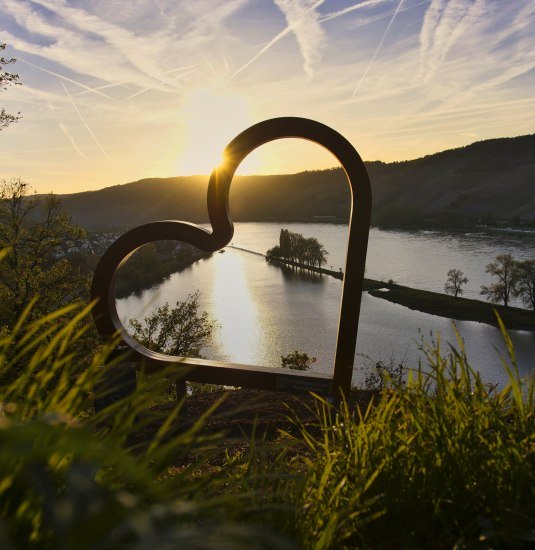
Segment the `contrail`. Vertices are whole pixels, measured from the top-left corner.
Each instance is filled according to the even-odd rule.
[[[101,90],[114,87],[125,87],[130,88],[130,86],[127,86],[133,82],[131,80],[125,81],[110,83],[104,85],[98,86],[88,91],[81,91],[73,95],[76,96],[80,96],[93,91]],[[180,75],[180,79],[181,78],[195,71],[199,64],[192,64],[165,71],[162,74],[166,75],[181,71],[186,71]]]
[[[249,66],[281,39],[292,31],[299,22],[299,21],[291,25],[289,25],[279,33],[271,40],[256,54],[246,63],[234,72],[229,78],[230,81],[235,78],[235,77]],[[319,0],[304,13],[307,13],[313,10],[317,7],[325,2],[325,0]]]
[[[87,157],[79,147],[76,143],[73,137],[66,126],[60,122],[58,122],[60,128],[68,139],[75,150],[80,156],[87,160]]]
[[[388,25],[370,62],[366,70],[362,76],[356,87],[353,92],[351,99],[354,99],[356,95],[372,66],[377,56],[381,49],[391,27],[402,5],[404,0],[400,0],[400,1]]]
[[[367,7],[372,6],[378,5],[378,4],[387,2],[390,0],[368,0],[345,8],[338,11],[326,14],[324,17],[320,18],[320,22],[328,21],[347,14],[348,13]]]
[[[46,73],[50,74],[59,78],[70,82],[76,85],[81,87],[90,92],[92,92],[105,98],[112,101],[116,102],[116,100],[110,96],[77,81],[60,74],[41,67],[37,65],[22,58],[18,57],[18,60],[22,62]]]
[[[102,147],[100,143],[88,125],[80,112],[68,90],[65,86],[63,82],[60,82],[68,96],[72,104],[80,119],[95,142],[101,151],[106,157],[106,158],[111,159]]]
[[[64,134],[69,140],[75,151],[83,158],[87,159],[87,157],[79,147],[70,133],[68,129],[65,125],[60,122],[56,113],[56,108],[48,101],[48,106],[52,113],[60,128]]]

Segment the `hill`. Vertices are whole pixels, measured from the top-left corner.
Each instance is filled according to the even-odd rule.
[[[386,163],[378,161],[366,163],[372,184],[374,201],[373,222],[378,225],[395,226],[429,224],[463,225],[496,220],[514,220],[535,224],[535,134],[525,136],[487,140],[409,161]],[[206,198],[207,176],[186,176],[167,178],[151,178],[95,191],[62,195],[63,204],[75,221],[88,228],[121,229],[160,219],[181,219],[198,223],[207,222]],[[349,192],[342,169],[332,169],[283,175],[255,176],[237,176],[231,186],[230,209],[235,221],[318,221],[324,219],[347,220],[349,211]]]

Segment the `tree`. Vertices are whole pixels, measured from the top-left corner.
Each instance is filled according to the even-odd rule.
[[[265,255],[269,258],[274,257],[279,257],[290,261],[313,266],[317,263],[320,268],[326,261],[328,254],[323,245],[315,238],[305,238],[302,234],[290,232],[288,229],[281,229],[279,239],[279,245],[268,250]]]
[[[133,337],[144,346],[150,350],[175,356],[186,357],[200,357],[200,350],[211,339],[213,332],[217,325],[214,321],[210,320],[206,311],[200,313],[199,308],[200,292],[190,293],[184,301],[177,301],[176,306],[171,308],[168,302],[157,308],[154,313],[140,321],[131,318],[130,325],[133,330]]]
[[[42,199],[27,197],[30,185],[19,178],[0,181],[0,249],[6,249],[7,253],[3,259],[0,274],[0,325],[12,326],[19,317],[22,312],[35,297],[39,298],[32,311],[32,315],[41,316],[80,299],[85,300],[89,294],[89,272],[74,261],[78,246],[85,233],[82,228],[73,224],[67,214],[62,211],[59,199],[51,193]]]
[[[516,263],[511,254],[502,254],[497,256],[495,261],[487,264],[485,272],[497,277],[498,281],[488,286],[482,285],[480,294],[487,296],[487,299],[494,302],[503,301],[504,306],[508,307],[510,296],[514,293],[516,284]]]
[[[316,357],[311,357],[306,353],[295,350],[294,352],[290,353],[285,356],[281,356],[281,364],[282,368],[288,368],[294,370],[304,371],[309,370],[312,364],[316,361]]]
[[[270,249],[266,252],[266,256],[268,259],[275,258],[279,258],[282,256],[281,253],[280,246],[276,245]]]
[[[469,280],[464,274],[461,270],[454,268],[447,271],[447,279],[445,284],[444,289],[447,294],[452,294],[456,298],[463,293],[462,286],[468,283]]]
[[[6,90],[10,85],[20,85],[18,74],[10,73],[3,70],[6,66],[15,62],[16,58],[5,58],[0,55],[0,89]],[[5,128],[10,124],[19,120],[20,118],[20,112],[15,115],[6,112],[3,107],[0,112],[0,131]],[[6,47],[5,42],[0,45],[0,52],[4,51]]]
[[[515,273],[516,286],[513,292],[514,296],[522,299],[523,303],[535,311],[535,259],[527,260],[516,262]]]

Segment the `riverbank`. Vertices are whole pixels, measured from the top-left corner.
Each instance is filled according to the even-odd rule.
[[[516,330],[535,331],[535,312],[521,308],[509,307],[476,300],[459,297],[457,298],[444,294],[407,287],[400,285],[365,279],[364,289],[371,295],[421,312],[453,319],[460,321],[474,321],[498,326],[495,311],[499,314],[508,330]]]
[[[138,294],[159,284],[174,273],[182,271],[198,261],[209,257],[212,253],[203,251],[189,245],[183,245],[178,249],[166,255],[159,254],[155,247],[148,245],[145,249],[133,256],[125,265],[116,282],[116,297],[120,299],[134,294]]]
[[[514,330],[535,331],[535,312],[521,308],[507,307],[478,300],[462,298],[434,292],[417,289],[401,285],[365,278],[363,284],[363,291],[367,291],[371,295],[401,305],[410,309],[459,321],[472,321],[484,323],[494,326],[498,326],[495,311],[499,314],[507,329]],[[278,259],[267,259],[272,263],[283,266],[288,266],[334,277],[338,279],[343,279],[343,272],[303,265],[277,258]]]

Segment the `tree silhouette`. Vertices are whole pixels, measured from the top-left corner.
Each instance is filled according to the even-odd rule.
[[[513,292],[514,296],[522,299],[523,303],[535,311],[535,259],[516,262],[515,273],[516,286]]]
[[[444,289],[447,294],[452,294],[456,298],[463,293],[462,285],[467,284],[469,280],[464,274],[461,270],[454,268],[447,271],[447,279],[445,284]]]
[[[290,232],[288,229],[281,229],[279,237],[279,245],[268,250],[265,255],[269,258],[281,258],[290,261],[315,267],[316,263],[320,269],[326,261],[328,254],[323,245],[315,238],[305,238],[302,234]]]
[[[216,325],[214,321],[210,320],[206,311],[200,312],[199,307],[200,292],[191,293],[184,301],[178,301],[173,308],[167,303],[157,308],[155,312],[140,321],[131,318],[130,324],[133,329],[133,337],[148,349],[170,355],[184,357],[200,357],[200,350],[211,338]]]
[[[495,261],[487,264],[485,272],[497,277],[498,281],[488,286],[482,284],[480,294],[487,296],[487,299],[494,302],[503,301],[504,306],[508,307],[510,298],[515,290],[516,274],[516,263],[511,254],[502,254],[497,256]]]

